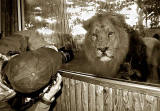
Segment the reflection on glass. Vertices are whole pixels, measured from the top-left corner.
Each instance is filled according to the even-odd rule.
[[[124,15],[126,23],[131,27],[139,32],[141,37],[152,37],[155,33],[159,33],[159,29],[156,28],[160,26],[159,25],[159,18],[160,12],[158,11],[160,8],[157,4],[159,4],[159,2],[155,0],[152,3],[148,0],[135,0],[137,1],[129,0],[25,0],[25,30],[34,30],[34,33],[48,44],[52,44],[59,48],[64,47],[73,49],[76,55],[74,61],[71,63],[66,65],[65,68],[71,70],[89,73],[94,73],[98,74],[98,72],[94,72],[94,67],[90,67],[91,65],[86,58],[83,50],[84,46],[84,42],[87,32],[87,30],[83,28],[83,23],[97,14],[103,14],[109,12],[115,12]],[[104,74],[108,72],[102,71]],[[149,28],[155,28],[154,30]],[[37,39],[39,38],[34,38]]]

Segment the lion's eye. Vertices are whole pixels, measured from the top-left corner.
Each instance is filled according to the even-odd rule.
[[[95,41],[96,41],[97,37],[96,36],[92,36],[92,40]]]
[[[94,33],[94,35],[93,33],[91,37],[93,41],[96,41],[97,37],[97,34]]]

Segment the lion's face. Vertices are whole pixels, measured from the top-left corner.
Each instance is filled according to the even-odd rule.
[[[92,50],[95,56],[95,59],[97,59],[103,62],[108,62],[112,60],[113,59],[119,44],[119,38],[117,34],[118,34],[118,31],[113,28],[115,27],[111,24],[106,22],[109,22],[107,21],[97,21],[99,20],[95,21],[92,25],[92,27],[89,31],[89,33],[86,38],[86,43],[87,41],[89,46],[90,44],[93,48]]]
[[[118,70],[119,66],[125,58],[128,52],[129,46],[129,39],[128,34],[123,26],[124,21],[118,16],[108,15],[99,15],[101,16],[96,16],[94,17],[90,20],[85,23],[84,22],[84,27],[87,31],[86,38],[85,36],[84,48],[86,55],[89,61],[93,62],[93,65],[103,67],[107,70],[106,66],[108,66],[108,71],[110,70],[114,72],[114,71]]]

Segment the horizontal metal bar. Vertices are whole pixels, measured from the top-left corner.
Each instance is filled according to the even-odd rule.
[[[110,87],[114,87],[120,89],[125,89],[138,92],[143,93],[150,94],[156,96],[160,96],[160,84],[153,84],[144,82],[140,82],[125,80],[114,78],[107,78],[99,77],[93,74],[84,73],[72,71],[62,69],[62,70],[57,71],[59,72],[63,75],[61,76],[67,77],[69,78],[78,80],[91,83],[100,85]]]

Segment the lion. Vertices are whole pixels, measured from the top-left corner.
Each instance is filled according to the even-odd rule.
[[[154,62],[152,61],[155,61],[159,59],[158,54],[160,54],[159,47],[157,42],[151,42],[152,46],[147,43],[146,40],[139,36],[138,32],[134,30],[127,25],[123,16],[119,14],[113,13],[109,13],[105,14],[99,14],[84,22],[83,27],[86,29],[87,33],[85,37],[84,44],[84,51],[87,58],[90,63],[92,63],[88,67],[92,68],[90,70],[96,74],[105,77],[117,77],[119,72],[121,71],[120,66],[126,63],[130,64],[133,71],[138,72],[136,80],[143,81],[147,81],[151,75],[155,77],[151,77],[153,78],[158,78],[158,73],[154,74],[152,69]],[[156,62],[157,63],[156,68],[160,65]],[[157,47],[157,50],[155,50],[155,47]],[[155,57],[155,59],[152,58]]]
[[[146,59],[148,66],[148,68],[149,72],[147,81],[150,82],[158,82],[160,80],[159,76],[160,78],[159,73],[160,75],[160,66],[159,68],[160,64],[160,41],[158,39],[150,37],[146,37],[141,39],[143,40],[143,41],[146,46],[146,50],[147,54],[146,53],[147,57],[147,61]]]
[[[86,56],[93,66],[92,70],[95,70],[95,73],[97,73],[103,76],[111,77],[115,77],[117,72],[119,69],[121,63],[123,62],[127,55],[127,53],[129,49],[129,41],[128,34],[125,30],[125,22],[121,15],[107,14],[100,14],[98,15],[93,17],[89,20],[85,22],[84,23],[83,27],[87,30],[87,32],[84,43],[84,49]]]

